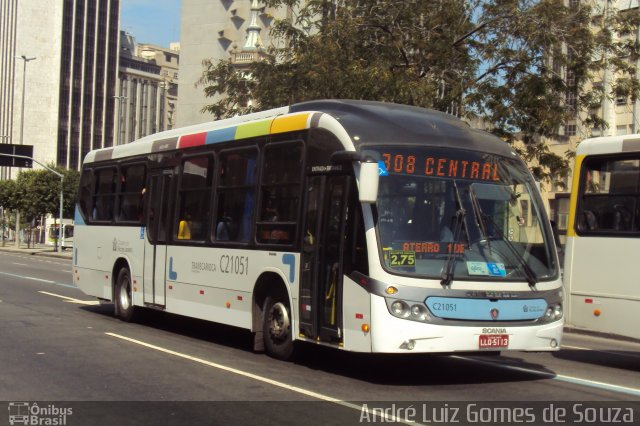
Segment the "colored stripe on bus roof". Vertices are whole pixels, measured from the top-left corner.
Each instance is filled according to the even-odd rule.
[[[207,135],[206,131],[202,133],[199,133],[181,136],[179,140],[178,148],[185,148],[204,145]]]
[[[310,124],[310,119],[311,113],[300,113],[292,115],[282,116],[256,122],[252,122],[206,132],[184,135],[177,138],[171,138],[153,142],[152,152],[164,151],[179,148],[186,148],[254,137],[301,130],[317,126],[317,121]],[[322,115],[313,113],[312,122],[314,117]]]
[[[282,116],[276,117],[273,121],[271,125],[270,133],[272,134],[288,132],[293,131],[306,129],[308,127],[308,123],[309,113],[302,113],[288,116]]]
[[[237,126],[235,134],[235,139],[242,139],[265,135],[269,134],[270,127],[273,119],[269,119],[256,122],[241,124]]]
[[[205,144],[211,144],[229,141],[234,140],[236,132],[236,126],[220,129],[207,132]]]

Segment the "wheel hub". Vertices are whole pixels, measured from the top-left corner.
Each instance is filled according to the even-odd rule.
[[[288,336],[289,331],[290,327],[290,321],[288,313],[286,307],[283,303],[279,302],[274,304],[269,313],[270,324],[269,328],[269,332],[274,338],[283,339]]]

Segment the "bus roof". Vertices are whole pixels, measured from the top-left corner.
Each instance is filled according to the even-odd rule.
[[[579,143],[576,151],[576,155],[589,155],[606,154],[626,152],[636,152],[640,151],[640,134],[632,134],[628,135],[609,136],[586,139]]]
[[[372,144],[447,146],[485,152],[507,156],[515,154],[509,145],[491,134],[471,128],[468,124],[452,116],[432,110],[411,106],[380,102],[347,100],[321,100],[306,102],[232,118],[175,129],[147,136],[128,144],[91,151],[84,158],[85,163],[185,148],[307,129],[327,127],[327,122],[332,122],[332,129],[337,124],[345,130],[353,147]]]

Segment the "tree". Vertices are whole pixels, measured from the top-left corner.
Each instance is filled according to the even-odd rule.
[[[57,218],[59,213],[60,178],[49,170],[43,169],[21,171],[16,180],[16,189],[17,207],[27,222],[39,218],[44,215],[49,214]],[[79,178],[79,173],[74,170],[63,169],[50,164],[49,167],[64,175],[63,184],[63,210],[64,216],[69,217],[73,215]]]
[[[16,182],[12,180],[2,180],[0,183],[0,204],[5,210],[14,210],[17,204],[16,201],[17,200],[15,195],[16,187]]]
[[[621,13],[597,11],[586,5],[566,7],[563,0],[414,0],[406,1],[378,0],[266,0],[269,6],[288,6],[295,12],[293,19],[275,21],[271,34],[282,41],[282,47],[271,47],[266,60],[254,63],[241,74],[230,60],[214,63],[206,60],[201,83],[207,96],[220,98],[204,109],[218,118],[281,106],[310,99],[341,98],[377,100],[421,106],[483,120],[491,131],[509,142],[520,140],[524,143],[521,153],[529,160],[541,165],[535,171],[540,179],[566,171],[568,161],[548,152],[542,138],[556,135],[560,126],[578,114],[587,122],[599,126],[607,125],[590,110],[602,97],[629,96],[635,100],[640,90],[635,70],[639,52],[637,40],[626,36],[636,33],[640,21],[637,9]],[[608,93],[591,90],[593,82],[602,76],[606,68],[617,76]]]

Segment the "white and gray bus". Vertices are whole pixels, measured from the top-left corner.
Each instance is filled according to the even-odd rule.
[[[582,141],[577,147],[568,223],[564,275],[567,292],[567,322],[575,327],[598,332],[608,333],[640,339],[640,222],[640,134],[593,138]]]
[[[250,329],[255,334],[255,348],[282,360],[290,357],[297,341],[306,341],[350,351],[388,353],[525,350],[548,351],[559,349],[563,324],[563,294],[553,236],[534,181],[524,163],[506,143],[445,114],[410,106],[362,101],[314,101],[156,134],[126,145],[92,151],[84,159],[75,220],[74,283],[87,294],[114,302],[116,315],[127,322],[138,309],[145,307]]]

